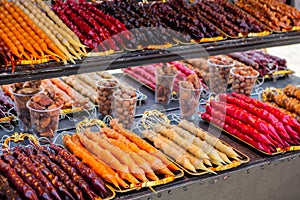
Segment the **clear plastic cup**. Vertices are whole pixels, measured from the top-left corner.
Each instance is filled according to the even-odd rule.
[[[112,114],[111,103],[112,103],[113,93],[118,89],[119,85],[118,81],[114,79],[100,79],[97,84],[97,95],[98,111],[102,116],[110,115]]]
[[[114,118],[119,119],[119,121],[123,126],[123,127],[127,129],[131,129],[134,121],[136,109],[137,101],[137,96],[133,97],[128,96],[128,95],[121,92],[121,90],[117,90],[113,95],[112,112]]]
[[[16,93],[11,90],[12,93],[14,97],[15,108],[17,113],[18,121],[18,125],[20,130],[23,131],[29,131],[31,127],[30,120],[30,114],[29,110],[26,106],[26,104],[29,100],[30,98],[39,93],[43,91],[43,90],[42,86],[39,90],[38,88],[37,91],[26,94],[22,94]]]
[[[187,120],[192,121],[196,119],[198,115],[198,111],[200,99],[203,89],[202,87],[199,89],[192,89],[187,87],[186,85],[187,81],[180,81],[179,84],[180,90],[180,94],[179,101],[181,114],[182,118]]]
[[[232,68],[230,71],[232,78],[233,82],[232,83],[232,91],[237,93],[247,95],[245,96],[250,96],[254,85],[256,81],[258,76],[259,76],[259,72],[255,70],[253,70],[253,75],[241,75],[236,73],[236,70],[247,70],[251,68],[252,67],[240,67],[238,68]]]
[[[174,81],[177,74],[169,75],[160,74],[157,67],[155,71],[156,80],[155,99],[155,103],[161,104],[164,105],[168,105],[170,102],[172,98],[172,94],[173,86]]]
[[[31,127],[33,131],[37,136],[41,137],[54,138],[57,131],[59,122],[59,117],[62,105],[56,108],[47,110],[40,110],[30,107],[30,101],[32,100],[29,100],[26,105],[29,110],[30,114]]]
[[[208,59],[208,63],[210,75],[209,83],[210,85],[210,91],[217,94],[224,93],[226,93],[229,78],[230,74],[230,69],[235,66],[235,62],[232,63],[227,65],[215,63],[214,60],[210,59]]]

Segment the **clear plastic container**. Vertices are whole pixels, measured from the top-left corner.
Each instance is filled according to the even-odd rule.
[[[235,66],[235,62],[234,62],[230,64],[225,64],[227,65],[215,63],[213,60],[209,59],[208,58],[208,63],[210,75],[209,83],[210,85],[210,91],[213,93],[219,94],[222,93],[226,93],[227,88],[228,86],[228,82],[230,74],[230,70]]]
[[[123,126],[123,127],[127,129],[131,129],[134,121],[136,109],[137,101],[137,96],[133,97],[129,97],[129,96],[121,92],[121,90],[117,90],[113,95],[112,112],[114,118],[119,119],[119,121]]]
[[[241,75],[234,72],[237,70],[247,70],[251,68],[252,67],[241,67],[239,68],[232,68],[230,72],[232,77],[232,91],[237,93],[247,95],[245,96],[250,96],[252,91],[253,87],[254,86],[258,76],[259,76],[259,72],[255,70],[253,70],[254,74],[252,75]]]
[[[42,86],[38,91],[30,93],[31,94],[21,94],[11,91],[14,97],[15,108],[17,113],[18,121],[18,125],[20,130],[24,132],[29,131],[31,127],[30,120],[30,114],[29,110],[26,105],[26,104],[30,99],[30,98],[39,93],[43,91],[43,90]]]
[[[177,74],[169,75],[160,74],[157,69],[159,68],[157,67],[155,71],[156,80],[155,99],[155,103],[157,103],[163,105],[168,105],[171,101],[172,97],[172,93],[174,81]]]
[[[112,113],[111,103],[112,104],[113,93],[118,89],[119,85],[118,81],[114,79],[100,79],[97,84],[97,95],[98,111],[102,116],[111,115]]]
[[[55,137],[56,132],[57,132],[59,121],[59,117],[62,105],[56,108],[47,110],[38,110],[30,107],[30,101],[32,100],[29,100],[26,105],[29,110],[30,114],[31,123],[31,127],[33,131],[37,136],[42,137],[46,137],[51,138]]]
[[[180,96],[179,101],[181,114],[182,118],[191,121],[197,119],[198,115],[198,111],[200,99],[203,90],[202,86],[200,89],[195,89],[187,88],[184,83],[187,81],[181,81],[180,83],[179,81],[180,91]]]

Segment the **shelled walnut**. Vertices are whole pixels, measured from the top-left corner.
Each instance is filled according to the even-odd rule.
[[[39,136],[53,138],[58,126],[60,110],[64,102],[64,101],[60,96],[56,96],[54,91],[52,90],[46,90],[45,93],[40,93],[34,96],[27,102],[27,106],[30,111],[31,125],[34,132],[35,133]]]

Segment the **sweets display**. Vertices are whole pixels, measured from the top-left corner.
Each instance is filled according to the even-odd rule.
[[[57,95],[54,91],[48,88],[47,88],[44,93],[40,93],[30,98],[26,105],[30,112],[30,116],[31,128],[32,128],[34,133],[42,137],[44,137],[53,138],[56,131],[58,127],[60,110],[64,102],[63,98],[62,97]]]
[[[70,76],[66,77],[62,77],[62,78],[66,83],[79,92],[83,95],[89,98],[93,103],[97,103],[98,102],[97,97],[97,82],[104,77],[101,76],[97,73],[90,73],[88,74],[83,74]],[[105,76],[110,78],[108,79],[112,79],[113,77],[106,75],[109,73],[104,73],[106,74]]]
[[[232,77],[232,91],[241,94],[245,94],[246,96],[250,96],[252,89],[259,75],[258,71],[255,70],[251,67],[240,67],[238,68],[232,68],[230,72],[230,73]]]
[[[10,67],[13,73],[16,66],[21,65],[41,64],[53,60],[74,63],[86,56],[104,56],[125,50],[152,49],[166,49],[174,46],[191,44],[195,42],[208,42],[226,39],[226,35],[222,31],[232,37],[245,36],[263,36],[268,35],[270,31],[250,15],[243,12],[240,8],[225,0],[205,1],[190,3],[182,0],[178,1],[174,0],[165,2],[143,3],[131,0],[121,1],[108,1],[93,3],[82,1],[78,2],[72,1],[56,1],[51,10],[42,0],[26,1],[15,0],[11,1],[3,1],[0,7],[1,14],[0,19],[0,62],[2,70],[6,72]],[[236,0],[236,4],[277,31],[290,31],[299,29],[299,10],[275,0],[268,0],[266,4],[263,0]],[[48,68],[48,63],[40,66]],[[91,52],[87,54],[86,47]],[[26,69],[32,70],[28,65]]]
[[[261,77],[262,77],[266,75],[271,75],[275,72],[283,70],[287,70],[287,61],[284,59],[265,53],[262,51],[245,51],[247,52],[232,53],[227,55],[230,56],[230,57],[243,63],[254,68],[255,70],[259,71]]]
[[[209,84],[211,75],[210,74],[209,70],[210,70],[208,62],[208,59],[211,59],[216,60],[217,63],[225,63],[229,64],[233,62],[235,63],[234,67],[248,67],[245,64],[236,60],[234,60],[228,56],[224,55],[217,55],[219,56],[201,57],[202,58],[189,59],[185,61],[183,61],[184,65],[189,68],[189,69],[194,71],[197,75],[199,79],[203,79],[205,83]],[[218,79],[217,82],[220,82],[221,79],[221,77],[219,81]],[[215,79],[217,78],[212,78]]]
[[[200,1],[192,5],[191,8],[197,12],[215,25],[227,34],[232,37],[245,36],[249,36],[252,34],[264,35],[269,34],[269,30],[254,18],[252,16],[248,15],[228,1],[226,0],[215,0],[213,1]],[[182,5],[183,0],[177,1],[173,0],[172,3],[175,7],[174,2],[180,2],[180,5]]]
[[[120,20],[133,35],[138,48],[156,48],[154,47],[163,48],[170,47],[174,44],[177,44],[177,41],[174,41],[174,38],[179,38],[185,42],[190,43],[190,37],[186,35],[180,35],[166,26],[160,18],[153,18],[154,11],[150,5],[138,3],[130,0],[128,1],[109,1],[103,2],[99,4],[95,4],[96,7],[100,9],[104,12]],[[130,10],[132,12],[126,12]]]
[[[61,96],[63,100],[63,103],[61,112],[62,114],[66,114],[79,111],[86,109],[88,109],[92,106],[88,98],[83,97],[83,96],[60,79],[58,78],[53,78],[49,79],[45,79],[41,81],[41,85],[44,90],[48,89],[54,91],[55,95],[57,96]],[[17,95],[17,99],[24,99],[26,95],[24,95],[24,90],[21,94],[21,91],[19,92],[20,94],[13,94],[12,91],[12,85],[2,85],[2,88],[6,95],[8,95],[13,101]],[[30,97],[26,99],[25,98],[24,102],[28,101]],[[31,96],[33,95],[29,94],[27,95]],[[28,86],[24,85],[26,86],[24,87],[30,87]]]
[[[130,40],[133,39],[131,34],[127,30],[125,26],[117,19],[105,14],[94,6],[87,2],[81,1],[83,2],[65,1],[57,1],[52,8],[59,17],[79,38],[81,42],[85,45],[91,50],[98,52],[98,51],[119,50],[123,47],[128,46],[134,49],[134,47]]]
[[[152,44],[159,44],[174,43],[173,38],[185,43],[189,43],[191,42],[189,38],[199,41],[206,38],[215,38],[219,37],[222,38],[223,34],[214,26],[206,21],[195,11],[191,9],[189,10],[184,8],[178,1],[165,2],[156,2],[152,4],[147,4],[135,3],[131,0],[124,1],[106,1],[97,5],[103,11],[122,21],[128,29],[138,33],[139,38],[136,40],[140,40],[144,46]],[[145,27],[155,27],[150,29]],[[174,31],[167,31],[170,29]]]
[[[286,88],[281,89],[271,88],[267,88],[262,94],[263,101],[272,102],[277,106],[282,109],[290,115],[294,117],[299,120],[300,112],[300,98],[299,93],[300,95],[300,89],[296,86],[290,84],[285,87]]]
[[[136,79],[142,83],[149,87],[154,91],[156,87],[155,82],[156,84],[155,75],[155,71],[156,67],[164,65],[162,64],[164,63],[160,63],[158,64],[148,65],[144,66],[140,66],[128,68],[123,69],[123,72]],[[195,72],[187,67],[183,63],[176,61],[172,61],[174,62],[165,63],[171,65],[172,65],[177,68],[178,72],[175,78],[173,86],[173,90],[179,92],[179,82],[184,80],[188,77],[187,76]],[[203,88],[207,89],[207,87],[204,83],[202,79],[199,79]]]
[[[206,112],[201,115],[202,119],[210,122],[223,129],[227,132],[237,137],[248,144],[249,144],[265,153],[272,155],[274,153],[288,151],[291,146],[299,145],[299,137],[300,124],[295,119],[276,108],[259,101],[237,93],[232,93],[232,96],[226,94],[222,94],[218,96],[219,101],[211,100],[209,104],[206,108]]]
[[[94,103],[100,105],[98,110],[100,114],[105,115],[111,115],[111,99],[107,92],[111,92],[111,96],[115,90],[119,89],[122,91],[134,92],[136,89],[129,85],[121,79],[117,78],[109,73],[107,72],[96,72],[94,73],[75,75],[67,77],[63,77],[63,80],[69,85],[78,91],[83,95],[87,97]],[[103,87],[98,85],[98,90],[97,88],[97,84],[99,81],[104,83],[108,81],[110,82],[107,84],[113,84],[117,83],[119,87]],[[143,95],[141,92],[141,96],[138,96],[138,100],[143,100]],[[98,98],[97,96],[98,93]]]
[[[275,0],[238,0],[234,2],[236,3],[235,4],[244,10],[258,19],[273,30],[278,31],[288,31],[292,30],[296,27],[300,27],[300,12],[295,8],[279,1]]]
[[[41,59],[41,62],[46,61],[50,58],[58,61],[62,60],[66,63],[67,59],[75,63],[74,58],[81,59],[81,56],[85,54],[80,48],[85,48],[79,41],[74,33],[67,29],[65,25],[59,20],[57,18],[47,5],[41,1],[35,1],[35,3],[28,1],[21,1],[15,0],[12,2],[4,2],[0,7],[1,13],[0,18],[1,16],[0,24],[2,28],[0,30],[1,38],[10,49],[14,57],[24,60],[28,60],[34,62],[35,59]],[[49,14],[49,18],[41,9],[41,8]],[[36,12],[29,12],[33,10]]]
[[[46,79],[42,80],[42,84],[44,88],[49,89],[55,92],[55,95],[58,96],[62,97],[62,98],[64,102],[62,108],[63,109],[68,109],[73,108],[71,109],[79,108],[86,109],[90,108],[90,105],[88,99],[84,97],[68,85],[65,82],[58,78],[53,78],[49,79]]]
[[[145,137],[154,143],[154,145],[181,165],[192,173],[196,173],[200,171],[211,172],[216,171],[221,168],[227,164],[231,164],[234,162],[239,162],[241,157],[233,148],[225,144],[221,141],[215,137],[210,135],[202,129],[198,128],[192,123],[185,120],[181,120],[177,125],[171,125],[162,121],[158,122],[153,125],[153,130],[146,130],[142,132],[143,136]]]
[[[166,157],[153,147],[135,134],[125,129],[119,124],[117,120],[113,119],[110,123],[113,129],[107,128],[101,128],[100,132],[93,132],[88,128],[84,130],[84,134],[76,134],[71,137],[67,135],[63,138],[64,143],[73,153],[94,170],[100,176],[107,182],[113,184],[116,188],[121,189],[141,187],[143,182],[158,181],[160,177],[174,177],[173,171],[178,170],[178,167],[171,163]]]
[[[88,98],[99,105],[99,111],[104,115],[112,114],[115,119],[111,120],[110,127],[103,127],[97,132],[89,128],[72,136],[62,133],[62,142],[72,153],[52,144],[48,146],[37,146],[30,142],[28,147],[21,145],[8,150],[0,149],[0,199],[103,199],[111,198],[110,184],[120,193],[148,187],[139,193],[128,193],[128,197],[143,195],[147,196],[154,186],[171,182],[177,177],[178,172],[195,175],[211,173],[203,177],[213,179],[216,172],[238,166],[248,161],[247,156],[188,121],[181,120],[178,124],[148,121],[153,130],[147,130],[142,133],[148,140],[144,140],[130,130],[134,119],[137,97],[136,89],[123,84],[117,78],[106,73],[79,74],[73,77],[55,78],[39,81],[3,86],[3,91],[14,99],[19,118],[19,126],[21,130],[32,131],[23,127],[23,123],[32,128],[40,141],[51,141],[40,137],[53,138],[53,142],[61,143],[60,133],[56,134],[60,109],[80,108],[84,110],[90,108]],[[194,42],[212,42],[201,46],[210,53],[230,52],[234,46],[241,49],[258,44],[269,46],[277,39],[286,42],[298,33],[285,33],[258,38],[245,38],[249,36],[263,36],[270,33],[267,26],[277,31],[295,30],[299,28],[299,11],[271,0],[237,0],[237,5],[253,15],[255,19],[225,0],[195,1],[172,0],[165,2],[140,3],[133,0],[89,2],[68,0],[64,1],[56,1],[52,11],[42,0],[23,1],[19,0],[4,1],[0,2],[0,67],[5,74],[9,68],[15,71],[15,65],[23,65],[22,70],[11,76],[4,74],[1,78],[16,77],[2,82],[24,79],[39,79],[47,76],[52,77],[56,70],[64,74],[70,74],[79,69],[78,73],[102,69],[102,62],[115,59],[120,65],[113,64],[106,69],[125,67],[130,63],[147,63],[152,59],[171,60],[173,55],[166,59],[165,55],[170,53],[194,56],[202,47]],[[264,104],[259,101],[245,97],[249,95],[258,71],[260,76],[271,75],[278,71],[287,69],[285,60],[256,51],[241,53],[209,57],[213,64],[240,67],[232,70],[233,95],[221,94],[206,104],[206,112],[201,115],[203,119],[212,123],[264,153],[270,155],[298,150],[300,146],[299,102],[300,98],[300,90],[295,86],[288,86],[281,90],[273,90],[266,95],[271,104]],[[157,97],[163,102],[168,102],[172,94],[178,94],[182,118],[198,115],[200,92],[207,88],[202,79],[208,84],[210,79],[217,87],[227,84],[230,68],[220,68],[210,73],[207,60],[203,61],[198,70],[181,62],[173,62],[123,69],[129,74],[157,91]],[[13,105],[0,91],[0,120],[10,114],[14,114]],[[188,174],[172,186],[180,187],[194,181]],[[177,75],[174,82],[163,78],[156,80],[155,73],[156,69],[163,69],[158,73],[167,76]],[[4,127],[1,131],[1,146],[10,134]],[[95,55],[108,57],[93,57],[73,65],[77,59]],[[176,114],[166,113],[177,121],[178,108],[172,108]],[[174,91],[164,85],[164,81],[174,86]],[[268,158],[257,155],[261,162],[267,162]],[[221,135],[234,146],[242,146]],[[116,87],[115,98],[111,98],[114,91],[108,87]],[[72,120],[61,120],[63,127]],[[104,88],[97,84],[98,80],[104,81]],[[247,65],[242,68],[236,59]],[[229,41],[213,42],[224,39],[229,37]],[[146,102],[146,108],[153,106]],[[253,158],[256,154],[248,151]],[[236,37],[246,37],[242,39],[233,39]],[[66,67],[61,64],[70,62]],[[255,20],[261,20],[266,26]],[[155,147],[146,142],[151,141]],[[42,65],[34,65],[49,61]],[[275,159],[283,159],[280,155]],[[142,127],[132,127],[136,130]]]
[[[0,164],[0,171],[8,181],[8,183],[16,189],[17,193],[12,190],[5,194],[10,199],[30,199],[34,200],[41,199],[88,199],[92,200],[100,197],[105,198],[112,194],[105,185],[100,177],[95,174],[95,172],[85,165],[74,156],[67,151],[55,145],[51,144],[49,147],[41,146],[36,146],[32,148],[28,147],[17,147],[10,151],[6,151],[1,155]],[[2,189],[8,188],[5,185]]]

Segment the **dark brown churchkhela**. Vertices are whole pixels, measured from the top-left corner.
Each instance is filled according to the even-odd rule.
[[[231,36],[237,37],[239,33],[246,36],[250,33],[259,33],[268,30],[260,24],[256,19],[248,15],[232,4],[226,0],[216,0],[212,1],[201,1],[190,7],[207,19],[226,33]],[[172,0],[172,6],[178,6],[174,3],[178,1],[176,1]],[[177,2],[182,2],[181,0]]]
[[[36,192],[25,182],[23,180],[18,174],[15,169],[10,166],[10,165],[6,163],[1,159],[0,160],[0,172],[4,174],[5,176],[9,178],[10,183],[12,183],[12,184],[23,197],[28,200],[38,200],[38,198]]]
[[[300,13],[297,9],[293,7],[276,0],[239,0],[235,2],[238,6],[250,14],[258,19],[266,25],[272,29],[276,31],[283,31],[287,30],[287,31],[291,30],[296,26],[300,26]]]
[[[52,199],[50,196],[50,195],[46,189],[43,185],[37,178],[36,176],[28,171],[21,165],[19,161],[15,159],[12,155],[8,153],[4,153],[2,156],[2,159],[7,162],[13,167],[17,170],[16,171],[24,181],[34,189],[35,189],[39,199],[43,199],[47,200]]]
[[[68,151],[55,145],[51,144],[50,147],[52,149],[56,151],[58,155],[59,155],[64,159],[73,167],[87,180],[91,183],[92,183],[93,187],[104,194],[108,193],[107,192],[106,187],[105,189],[104,183],[101,178],[97,176],[95,172],[85,165],[80,161],[73,155],[69,154]]]
[[[6,178],[0,174],[0,199],[3,200],[22,200],[22,199],[18,192],[11,187],[7,179],[8,178]]]
[[[287,70],[287,62],[286,60],[273,55],[268,54],[257,50],[258,51],[253,51],[239,52],[228,54],[228,56],[245,64],[252,67],[254,69],[260,72],[260,76],[270,75],[278,70]]]
[[[50,200],[92,200],[106,198],[110,195],[109,190],[105,185],[101,178],[97,176],[95,172],[72,155],[66,150],[51,143],[49,146],[24,147],[18,146],[10,150],[6,151],[1,155],[0,162],[0,199],[18,200],[22,199],[35,200],[45,199]],[[5,179],[8,183],[2,183]]]
[[[61,181],[64,183],[75,198],[76,199],[83,199],[83,195],[81,191],[73,182],[73,181],[63,169],[58,166],[58,165],[51,161],[49,157],[48,157],[40,151],[35,151],[36,155],[39,161],[45,165],[46,165],[47,168],[51,170],[51,171],[55,176],[59,176]]]
[[[221,34],[213,25],[208,23],[200,17],[197,13],[190,10],[181,9],[180,13],[176,10],[177,8],[172,7],[172,3],[166,3],[158,2],[151,4],[147,4],[135,3],[131,0],[124,1],[106,1],[95,6],[99,8],[103,11],[122,21],[129,30],[139,31],[137,38],[141,40],[146,37],[147,39],[156,40],[152,43],[161,42],[168,42],[172,37],[184,42],[190,42],[189,36],[195,40],[199,40],[203,38],[209,38],[221,36]],[[152,39],[150,34],[145,27],[155,27],[151,30],[157,37]],[[142,29],[134,29],[136,28],[144,28]],[[169,31],[171,29],[174,31]]]
[[[51,195],[53,199],[57,200],[61,200],[61,199],[55,188],[54,188],[52,184],[43,174],[31,161],[26,155],[21,153],[21,150],[17,147],[16,147],[13,152],[14,157],[20,162],[22,166],[25,166],[26,170],[27,170],[31,173],[44,185]]]
[[[44,165],[37,159],[36,155],[33,154],[32,149],[28,148],[27,148],[25,149],[24,150],[25,154],[30,157],[31,160],[40,171],[50,180],[53,185],[61,195],[62,196],[66,198],[64,199],[75,200],[75,198],[68,192],[68,188],[59,180],[58,176],[56,176]]]
[[[67,161],[64,160],[61,156],[52,154],[49,150],[45,147],[40,146],[39,149],[42,149],[42,152],[49,157],[51,161],[52,161],[59,165],[69,176],[78,187],[87,195],[90,200],[92,200],[97,197],[97,196],[94,191],[93,191],[85,180],[77,173],[76,169],[69,165]]]
[[[168,43],[174,43],[173,37],[175,36],[173,32],[168,30],[166,25],[161,22],[159,18],[153,19],[152,14],[145,8],[144,4],[133,3],[132,1],[119,1],[109,2],[107,1],[95,6],[99,8],[104,12],[120,20],[130,31],[134,36],[138,44],[143,46],[154,45],[160,45]],[[186,38],[185,41],[190,43],[190,38]],[[127,12],[127,10],[131,10],[131,12]],[[154,28],[158,27],[159,29]]]

